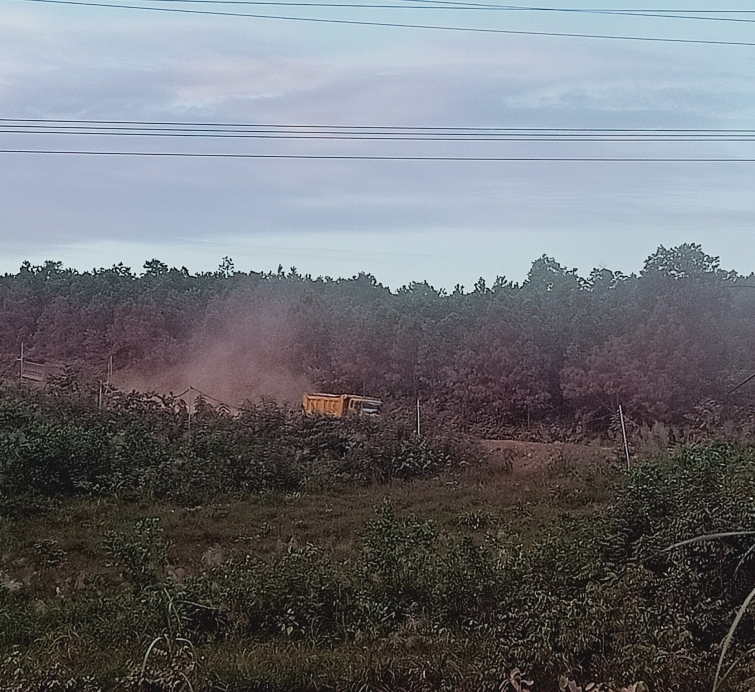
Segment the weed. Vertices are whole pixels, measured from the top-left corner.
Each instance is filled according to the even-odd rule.
[[[159,518],[147,518],[137,521],[132,532],[106,532],[104,547],[113,564],[121,569],[121,576],[138,591],[158,585],[163,581],[165,568],[167,564],[167,553],[170,546],[164,539],[164,532]]]

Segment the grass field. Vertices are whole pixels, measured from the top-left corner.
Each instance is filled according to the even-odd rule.
[[[484,442],[490,453],[489,462],[429,479],[360,486],[348,486],[291,494],[271,493],[194,506],[152,501],[124,502],[113,499],[68,499],[51,503],[50,508],[28,517],[0,522],[3,552],[0,558],[6,578],[22,581],[34,596],[44,598],[67,585],[80,584],[108,571],[100,548],[106,532],[123,530],[144,517],[158,517],[170,545],[170,564],[190,575],[201,572],[208,563],[250,553],[262,557],[281,553],[290,545],[315,545],[342,556],[353,551],[367,523],[387,498],[400,516],[411,513],[433,521],[441,530],[478,537],[504,529],[531,540],[560,513],[597,511],[610,500],[620,479],[613,450],[575,445],[553,445],[508,441]],[[53,564],[39,562],[51,540],[62,557]]]
[[[189,507],[167,502],[125,502],[110,498],[64,499],[27,517],[0,520],[0,567],[5,591],[21,595],[37,615],[69,608],[76,612],[76,605],[121,589],[123,579],[103,545],[109,532],[129,532],[144,517],[159,518],[168,549],[164,578],[179,584],[202,578],[218,567],[252,557],[270,561],[285,555],[294,547],[315,546],[339,564],[359,552],[366,525],[387,500],[399,516],[414,515],[433,522],[439,532],[483,543],[502,534],[530,543],[562,512],[590,513],[611,499],[617,476],[610,461],[611,453],[600,449],[518,443],[490,443],[490,462],[426,480],[401,481],[386,485],[348,486],[314,492],[260,495]],[[234,640],[210,643],[202,655],[206,674],[216,666],[234,668],[234,676],[244,680],[250,666],[267,670],[273,678],[287,671],[306,681],[347,679],[345,671],[367,666],[369,661],[405,656],[424,639],[414,633],[410,649],[393,646],[402,638],[394,634],[367,653],[350,642],[325,648],[314,645],[316,664],[303,641],[251,642]],[[93,671],[102,682],[127,675],[142,659],[156,632],[130,632],[116,649],[99,650],[89,622],[56,622],[41,638],[12,649],[2,669],[6,676],[16,662],[13,652],[24,650],[25,674],[36,675],[47,669],[69,672],[72,684],[82,684]],[[283,687],[296,684],[284,676]]]
[[[14,690],[515,690],[510,673],[519,666],[533,681],[534,692],[559,690],[559,677],[607,684],[615,691],[643,679],[652,690],[682,690],[710,684],[718,644],[753,571],[747,563],[734,581],[724,578],[745,549],[742,543],[695,547],[693,554],[657,559],[657,548],[686,533],[716,528],[718,520],[693,513],[694,489],[708,483],[720,522],[735,522],[742,495],[755,487],[752,454],[729,447],[647,461],[628,476],[614,449],[487,440],[488,460],[419,480],[317,487],[293,493],[235,494],[194,506],[168,501],[84,497],[51,499],[26,512],[0,518],[0,688]],[[745,620],[730,689],[745,690],[752,670],[752,622]],[[725,488],[735,484],[738,496],[726,498]]]

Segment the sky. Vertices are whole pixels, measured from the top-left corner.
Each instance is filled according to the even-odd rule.
[[[550,10],[504,9],[500,0],[461,0],[338,0],[340,7],[303,6],[304,0],[276,5],[165,0],[101,0],[116,7],[17,0],[0,0],[0,119],[0,139],[0,272],[15,272],[25,259],[37,265],[50,258],[80,270],[123,263],[138,271],[150,257],[194,272],[214,270],[227,255],[242,271],[296,267],[302,274],[348,276],[367,270],[392,288],[423,279],[438,287],[472,286],[478,277],[523,280],[532,262],[545,253],[586,276],[595,266],[635,273],[658,246],[697,242],[725,266],[747,274],[755,270],[755,143],[721,141],[423,141],[272,139],[41,134],[23,131],[32,119],[369,127],[717,130],[755,130],[755,13],[698,14],[711,4],[654,0],[636,5],[657,16],[562,12],[557,9],[626,9],[631,4],[614,0],[559,1],[525,4]],[[281,156],[389,156],[399,160],[122,156],[117,152],[188,153]],[[493,29],[500,33],[364,25],[225,15],[221,13]],[[584,161],[440,160],[436,157],[722,159],[726,161]],[[676,42],[541,35],[550,33],[720,42]],[[715,10],[748,10],[748,3],[729,0]],[[103,155],[33,153],[29,151],[100,151]],[[661,17],[670,8],[690,11]]]

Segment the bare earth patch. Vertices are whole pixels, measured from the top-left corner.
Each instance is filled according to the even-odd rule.
[[[614,456],[614,449],[591,445],[584,445],[565,443],[542,443],[512,440],[479,440],[490,456],[490,465],[494,468],[499,466],[503,469],[507,468],[514,472],[527,472],[545,468],[551,462],[559,457],[580,458],[590,459],[601,458],[607,461]]]

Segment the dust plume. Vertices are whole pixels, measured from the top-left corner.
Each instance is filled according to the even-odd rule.
[[[137,366],[114,374],[114,384],[122,390],[152,391],[177,394],[191,387],[231,406],[239,406],[243,401],[270,398],[295,405],[301,400],[302,393],[312,388],[298,366],[302,360],[296,356],[297,329],[290,305],[280,301],[259,304],[234,295],[210,305],[204,320],[183,350],[184,355],[175,362],[158,368],[141,369]]]

